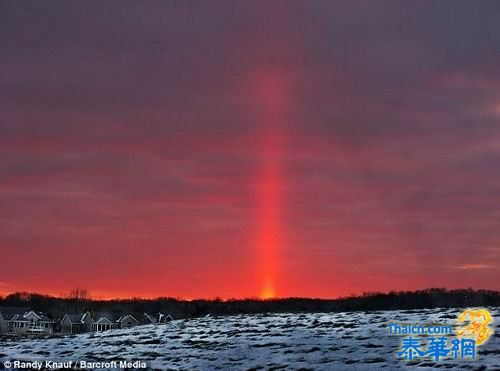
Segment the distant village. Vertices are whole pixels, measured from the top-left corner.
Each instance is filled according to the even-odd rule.
[[[88,332],[100,332],[115,329],[129,328],[141,325],[154,325],[163,324],[173,320],[172,315],[159,313],[155,314],[150,314],[103,312],[68,313],[59,319],[54,319],[43,313],[38,311],[23,307],[0,307],[0,333],[9,334],[42,335],[59,334],[74,334]]]
[[[451,290],[432,288],[424,290],[383,293],[369,293],[364,295],[332,299],[288,298],[263,300],[259,299],[233,299],[225,300],[217,299],[209,300],[205,299],[187,300],[164,297],[153,299],[132,298],[128,299],[100,300],[92,299],[85,289],[75,289],[68,296],[56,297],[34,293],[18,292],[0,298],[0,343],[3,338],[37,335],[45,336],[53,334],[73,334],[87,332],[98,332],[144,325],[159,325],[173,320],[197,318],[207,316],[249,315],[254,314],[285,313],[347,312],[358,311],[435,308],[491,307],[500,306],[500,292],[488,290],[458,289]]]

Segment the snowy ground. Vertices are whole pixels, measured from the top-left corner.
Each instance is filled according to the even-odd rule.
[[[400,336],[388,333],[387,322],[422,324],[436,323],[445,324],[455,324],[459,309],[433,310],[334,313],[330,314],[282,314],[220,317],[173,321],[167,325],[138,327],[126,330],[115,330],[97,334],[92,333],[55,338],[0,343],[0,369],[5,361],[21,360],[64,361],[148,360],[148,366],[154,369],[189,369],[211,370],[272,369],[363,370],[404,368],[429,369],[436,367],[448,369],[500,369],[500,321],[493,324],[495,332],[486,344],[478,347],[477,359],[469,361],[446,359],[437,364],[428,358],[410,362],[397,358],[396,354],[402,341]],[[489,308],[494,318],[500,318],[500,308]]]

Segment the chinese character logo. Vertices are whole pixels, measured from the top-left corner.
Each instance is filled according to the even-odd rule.
[[[486,342],[491,335],[492,335],[493,331],[488,325],[492,322],[492,316],[487,310],[483,309],[479,309],[475,310],[471,309],[467,309],[459,315],[458,319],[458,323],[462,323],[468,321],[469,325],[462,327],[457,330],[457,334],[459,338],[471,338],[476,340],[476,344],[480,345]]]
[[[431,336],[427,338],[414,337],[410,336],[402,338],[400,350],[397,354],[404,359],[411,361],[417,358],[430,358],[437,362],[445,358],[462,359],[472,360],[476,359],[477,346],[485,343],[493,333],[493,329],[489,327],[493,320],[491,314],[485,309],[467,309],[458,316],[458,327],[456,330],[456,336],[451,330],[452,326],[428,326],[416,325],[408,326],[412,329],[411,333],[424,334],[446,334],[446,336]],[[398,325],[390,324],[390,329],[400,329]],[[443,332],[443,329],[449,329],[449,332]],[[424,345],[420,344],[423,339]],[[412,331],[416,328],[418,331]]]
[[[423,356],[425,353],[425,351],[422,351],[420,347],[420,341],[416,339],[415,339],[410,336],[411,337],[405,338],[402,341],[402,347],[401,352],[398,353],[399,356],[403,356],[405,359],[412,360],[417,356]]]

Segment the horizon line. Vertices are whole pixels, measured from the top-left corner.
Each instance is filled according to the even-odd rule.
[[[89,301],[115,301],[140,300],[153,301],[163,299],[167,299],[179,301],[221,301],[221,302],[254,300],[259,301],[273,301],[297,299],[314,300],[339,300],[351,298],[360,298],[366,296],[383,295],[407,293],[414,293],[426,291],[436,290],[448,292],[461,291],[476,291],[474,292],[485,291],[500,294],[500,290],[483,288],[474,288],[470,287],[466,288],[425,287],[420,289],[410,290],[369,291],[360,293],[353,293],[344,296],[330,297],[317,297],[297,296],[275,297],[265,298],[257,296],[237,297],[230,297],[224,298],[216,296],[212,297],[202,297],[190,298],[175,296],[165,296],[143,297],[139,296],[117,297],[110,297],[106,298],[101,296],[95,296],[91,295],[87,298],[81,299]],[[75,299],[66,294],[43,293],[34,291],[14,291],[9,293],[0,293],[0,300],[3,300],[12,295],[19,294],[35,295],[58,299]]]

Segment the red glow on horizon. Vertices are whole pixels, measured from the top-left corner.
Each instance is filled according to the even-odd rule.
[[[263,132],[262,165],[259,186],[259,208],[258,215],[259,229],[257,243],[260,288],[260,298],[267,299],[276,297],[278,292],[276,281],[280,274],[279,269],[279,251],[283,242],[282,238],[283,233],[281,224],[282,204],[282,179],[280,159],[283,151],[283,117],[286,101],[286,91],[283,78],[279,75],[267,73],[263,73],[259,78],[260,85],[259,94],[263,109],[263,121],[264,125]]]
[[[280,212],[281,205],[280,198],[280,184],[279,169],[275,161],[269,159],[264,165],[262,177],[260,184],[260,209],[258,214],[260,226],[258,241],[259,259],[260,261],[262,286],[261,297],[266,298],[274,297],[276,294],[275,280],[278,274],[278,249],[281,243]]]

